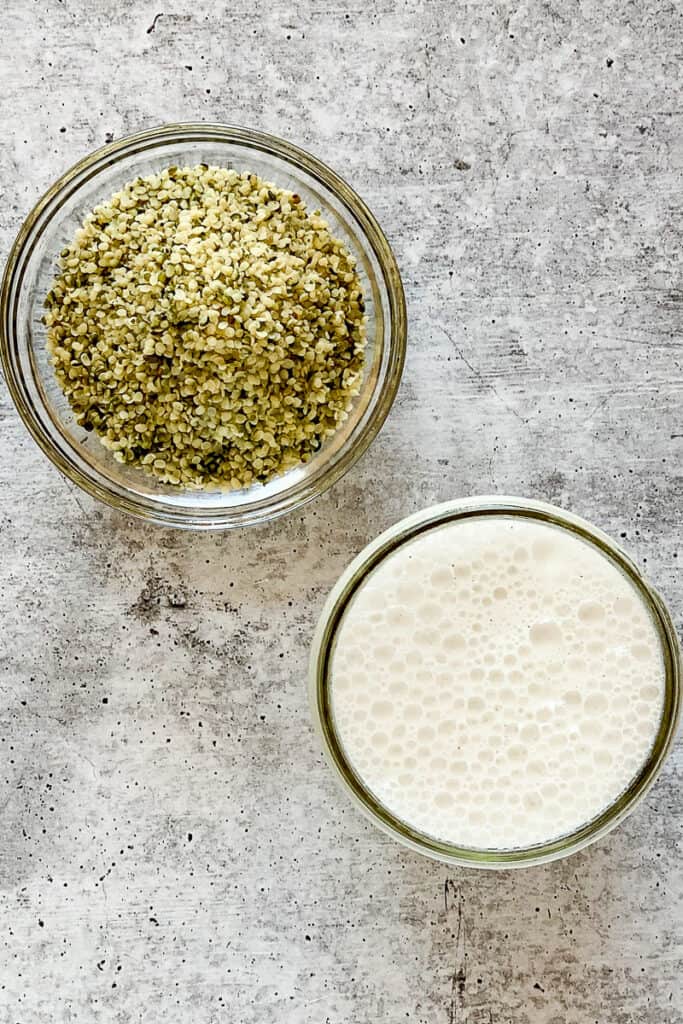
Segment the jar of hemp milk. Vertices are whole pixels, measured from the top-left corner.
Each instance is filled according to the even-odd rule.
[[[570,854],[606,834],[632,810],[654,781],[672,744],[680,703],[680,651],[671,619],[662,601],[629,558],[609,537],[587,522],[550,505],[516,498],[482,497],[447,503],[409,517],[373,541],[348,567],[329,596],[314,637],[310,674],[311,703],[327,757],[348,795],[375,824],[407,846],[446,862],[483,867],[511,867],[543,862]]]

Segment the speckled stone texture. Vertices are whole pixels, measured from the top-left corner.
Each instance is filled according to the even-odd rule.
[[[60,171],[104,141],[163,121],[201,119],[244,123],[287,136],[341,170],[373,208],[395,249],[408,293],[410,344],[404,382],[386,427],[362,462],[316,504],[271,526],[232,534],[197,536],[150,528],[97,505],[60,477],[28,438],[3,387],[0,399],[1,651],[0,700],[0,1020],[5,1024],[124,1022],[292,1024],[679,1024],[683,1021],[682,758],[680,744],[644,805],[610,837],[585,853],[544,868],[496,874],[450,869],[404,851],[372,829],[340,796],[309,724],[304,681],[311,630],[330,585],[361,545],[404,514],[455,495],[496,491],[548,498],[592,519],[624,542],[668,599],[679,627],[683,611],[678,572],[683,483],[681,230],[683,13],[679,4],[651,0],[520,3],[253,1],[5,0],[1,13],[0,253],[4,257],[27,210]]]

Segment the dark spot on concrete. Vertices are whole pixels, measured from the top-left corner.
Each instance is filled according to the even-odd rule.
[[[614,62],[612,58],[607,58],[606,60],[606,64],[608,68],[611,68],[612,67]]]
[[[144,586],[135,602],[128,610],[128,614],[143,622],[148,623],[160,617],[162,607],[181,608],[185,607],[187,603],[187,596],[183,587],[174,587],[150,570],[147,575]]]
[[[546,475],[536,477],[534,481],[534,488],[552,502],[556,502],[563,496],[566,483],[566,478],[564,474],[558,470],[554,470]]]
[[[454,166],[456,170],[465,171],[471,169],[471,164],[463,159],[457,157],[454,161]]]
[[[159,608],[163,592],[163,587],[162,582],[159,577],[152,573],[150,573],[147,578],[146,582],[137,599],[131,607],[129,611],[134,617],[144,621],[148,621],[159,616]]]

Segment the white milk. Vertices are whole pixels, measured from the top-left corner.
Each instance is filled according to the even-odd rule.
[[[367,787],[397,818],[432,837],[464,846],[502,850],[532,845],[568,834],[598,815],[624,791],[648,758],[662,716],[665,675],[661,645],[653,620],[631,581],[598,549],[565,530],[537,521],[491,516],[439,526],[399,547],[365,579],[342,619],[331,663],[331,708],[344,753]]]

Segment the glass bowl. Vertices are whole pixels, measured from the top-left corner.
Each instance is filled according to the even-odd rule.
[[[371,212],[345,181],[320,161],[293,145],[259,131],[218,124],[171,124],[140,133],[100,149],[74,166],[46,192],[24,223],[10,253],[0,293],[0,348],[5,375],[15,404],[30,433],[57,468],[87,492],[118,509],[157,523],[191,529],[220,529],[261,522],[290,511],[316,497],[343,475],[368,447],[387,416],[400,382],[406,347],[406,308],[399,271],[391,249]],[[334,234],[342,239],[356,258],[369,322],[364,380],[346,421],[309,461],[266,483],[239,490],[220,489],[192,490],[161,483],[142,469],[119,464],[94,434],[79,427],[56,379],[47,353],[43,303],[55,273],[59,254],[90,210],[137,176],[153,173],[173,164],[197,164],[201,162],[252,171],[269,181],[300,194],[311,210],[319,207]]]
[[[326,757],[344,791],[356,805],[377,827],[410,849],[441,861],[462,866],[503,869],[533,865],[561,858],[582,849],[608,833],[627,816],[642,799],[658,775],[674,741],[681,703],[681,655],[675,628],[664,603],[631,560],[612,539],[587,521],[546,503],[508,496],[480,496],[452,501],[419,512],[394,525],[369,544],[349,565],[330,592],[314,634],[309,667],[309,696],[314,723]],[[660,639],[665,671],[665,690],[661,721],[647,760],[625,791],[596,817],[571,833],[527,848],[483,849],[453,845],[419,831],[400,819],[378,800],[351,765],[335,726],[329,682],[331,660],[338,628],[356,591],[372,571],[398,547],[422,533],[458,519],[491,515],[537,519],[571,532],[599,549],[631,582],[651,616]]]

